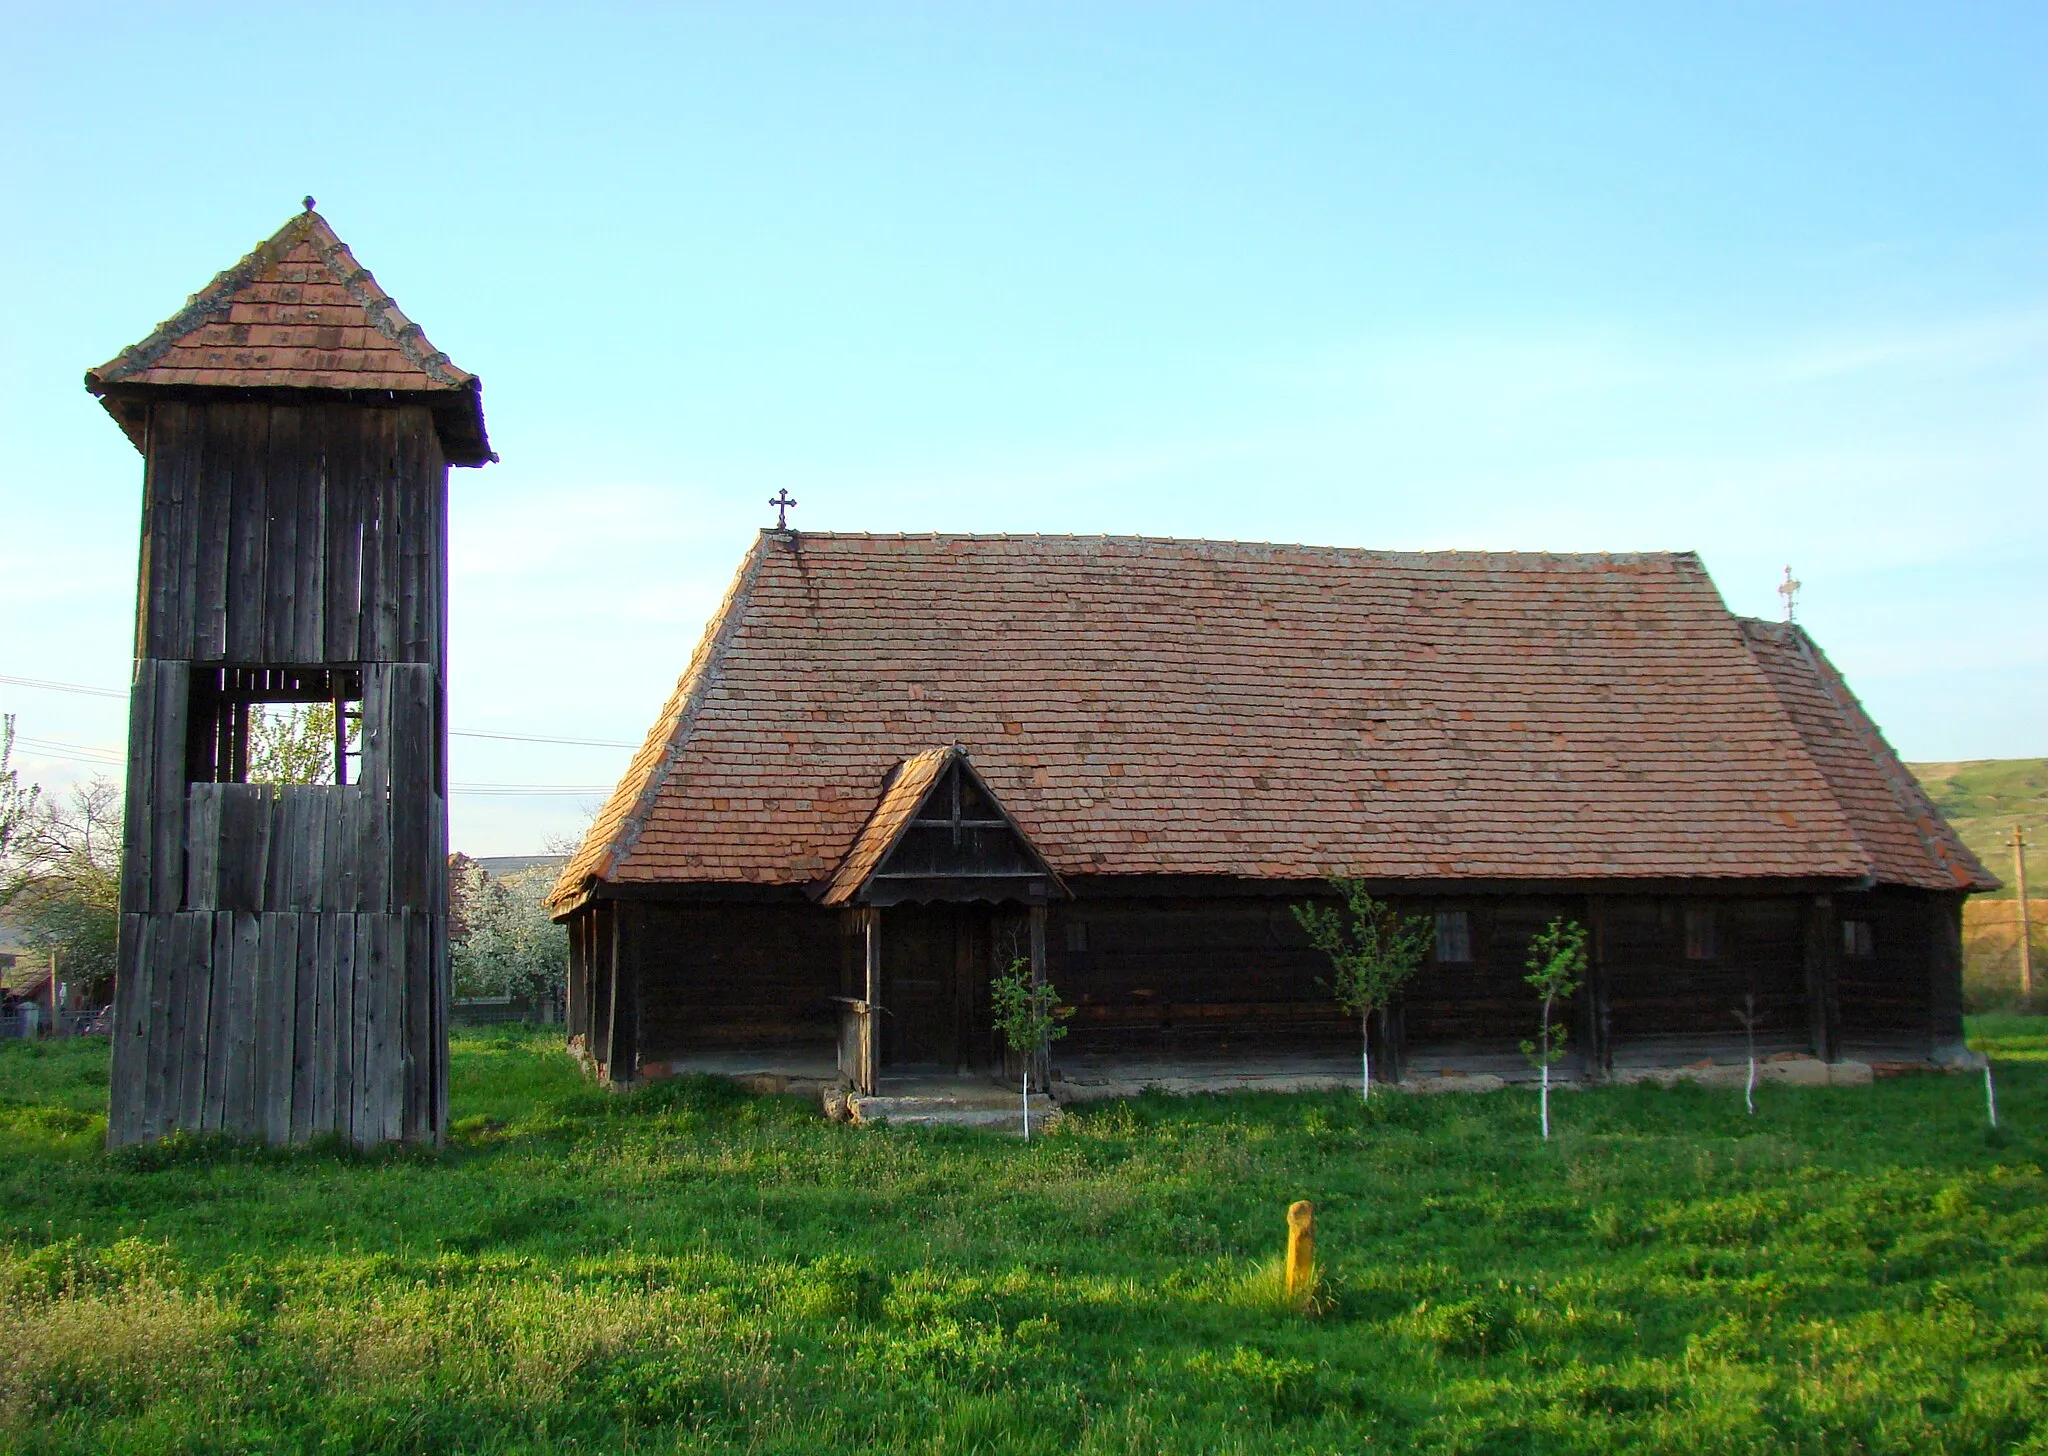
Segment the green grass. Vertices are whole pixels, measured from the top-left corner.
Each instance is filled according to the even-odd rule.
[[[2017,824],[2028,830],[2030,849],[2030,897],[2048,885],[2048,835],[2048,758],[1910,764],[1937,808],[1976,856],[2006,885],[1988,898],[2015,899],[2010,831]],[[2038,868],[2032,863],[2038,856],[2045,860]]]
[[[190,1142],[103,1153],[104,1045],[0,1046],[0,1447],[22,1451],[1501,1452],[1914,1452],[2048,1450],[2048,1022],[2003,1017],[1973,1027],[1996,1057],[2003,1130],[1986,1131],[1981,1078],[1925,1076],[1859,1089],[1761,1088],[1753,1120],[1735,1093],[1636,1086],[1570,1094],[1554,1108],[1561,1136],[1539,1143],[1532,1096],[1261,1096],[1124,1102],[1080,1113],[1031,1146],[979,1134],[849,1129],[799,1103],[686,1081],[615,1099],[589,1089],[544,1035],[516,1029],[455,1042],[457,1136],[445,1153],[282,1152]],[[1272,1293],[1288,1201],[1314,1198],[1327,1284],[1314,1314],[1290,1311]]]

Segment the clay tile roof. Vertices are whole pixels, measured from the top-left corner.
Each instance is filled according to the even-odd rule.
[[[1852,816],[1747,635],[1692,554],[1417,553],[1139,538],[837,535],[769,531],[759,538],[660,720],[555,889],[564,907],[598,882],[820,887],[843,863],[875,816],[888,769],[940,742],[964,745],[985,782],[1059,875],[1218,875],[1291,879],[1347,872],[1383,880],[1856,879],[1893,872]]]
[[[949,746],[924,751],[900,763],[871,814],[821,896],[822,904],[845,903],[878,867],[958,752]]]
[[[1872,873],[1880,882],[1933,889],[1990,891],[2000,884],[1963,843],[1883,737],[1838,672],[1800,626],[1745,618],[1740,624],[1745,637],[1870,860]]]
[[[86,384],[141,448],[138,413],[120,406],[135,390],[184,389],[371,391],[421,397],[438,402],[435,412],[450,464],[477,465],[491,459],[481,406],[481,383],[435,348],[358,262],[320,214],[307,208],[189,300],[181,310],[144,339],[86,375]]]

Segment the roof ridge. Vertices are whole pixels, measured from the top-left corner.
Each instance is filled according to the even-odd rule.
[[[685,669],[637,756],[593,821],[584,842],[564,865],[547,899],[558,906],[577,896],[586,880],[612,878],[633,848],[660,791],[689,738],[706,695],[718,676],[728,646],[746,612],[751,593],[766,555],[759,542],[747,554]],[[636,786],[634,770],[647,758]]]
[[[1532,551],[1466,547],[1408,549],[1323,543],[1259,541],[1225,538],[1162,536],[1138,534],[1003,532],[883,532],[780,529],[771,526],[761,528],[760,536],[782,539],[793,537],[831,542],[1038,542],[1062,544],[1095,543],[1241,548],[1245,549],[1429,559],[1452,557],[1616,563],[1698,561],[1698,551],[1690,549],[1619,552],[1605,551]]]
[[[317,211],[307,209],[296,214],[231,267],[218,273],[206,287],[188,297],[184,305],[142,340],[126,348],[105,364],[86,372],[90,391],[116,384],[151,367],[175,345],[223,311],[232,295],[247,287],[280,262],[302,237],[312,245],[324,266],[364,310],[369,322],[433,383],[448,388],[474,387],[476,377],[461,369],[427,340],[421,326],[409,319]]]

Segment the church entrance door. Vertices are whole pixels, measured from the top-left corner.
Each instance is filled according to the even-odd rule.
[[[891,1071],[961,1072],[987,1064],[989,906],[966,904],[905,905],[889,906],[880,912],[881,1003],[888,1011],[882,1018],[882,1063]]]

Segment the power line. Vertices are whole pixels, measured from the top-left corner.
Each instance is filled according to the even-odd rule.
[[[90,745],[75,744],[59,740],[51,740],[17,734],[13,741],[17,746],[39,750],[49,756],[118,765],[125,763],[125,755],[117,750],[105,749]]]
[[[534,743],[564,746],[582,746],[606,748],[638,748],[641,744],[622,740],[601,740],[566,736],[512,733],[499,731],[450,729],[450,736],[489,740]],[[5,675],[0,675],[0,684],[115,699],[127,700],[129,693],[115,689]]]
[[[452,792],[467,795],[515,796],[604,795],[612,791],[613,785],[565,785],[481,782],[451,784]],[[37,757],[48,757],[102,766],[125,766],[125,757],[119,751],[17,734],[14,741],[17,746],[34,751]]]
[[[640,744],[617,740],[599,740],[542,735],[529,735],[479,730],[462,730],[450,729],[450,736],[483,739],[560,745],[614,748],[639,748]]]
[[[75,684],[13,676],[0,675],[0,682],[8,685],[118,699],[127,699],[129,695],[126,691]]]
[[[519,796],[608,795],[615,786],[571,786],[516,784],[471,784],[455,783],[450,786],[452,793],[479,796]]]

